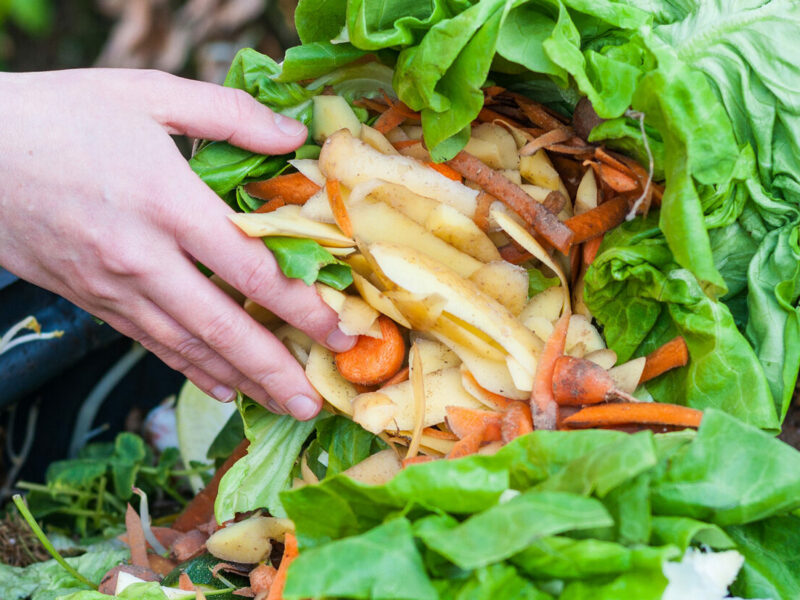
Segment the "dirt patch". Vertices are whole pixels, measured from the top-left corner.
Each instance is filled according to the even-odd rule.
[[[25,521],[20,516],[13,507],[0,523],[0,562],[7,565],[24,567],[36,562],[48,560],[50,556],[32,532]]]

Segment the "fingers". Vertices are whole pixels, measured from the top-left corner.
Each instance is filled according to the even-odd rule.
[[[261,305],[268,308],[287,322],[304,331],[315,340],[334,351],[341,352],[352,348],[356,341],[355,337],[344,334],[338,327],[338,315],[319,296],[314,288],[306,285],[301,280],[284,277],[271,253],[266,249],[262,241],[245,237],[227,217],[233,212],[196,178],[196,189],[189,193],[197,199],[198,208],[183,217],[178,235],[178,241],[185,250],[246,296]]]
[[[194,337],[157,307],[147,303],[146,308],[133,311],[141,325],[137,325],[126,318],[112,313],[103,314],[103,319],[120,332],[138,341],[148,350],[157,356],[171,368],[182,373],[206,394],[222,402],[230,402],[237,396],[234,387],[275,414],[286,414],[285,410],[269,397],[263,389],[250,381],[201,341]]]
[[[192,137],[228,141],[233,145],[263,154],[282,154],[292,151],[304,143],[308,134],[306,127],[301,123],[272,111],[257,101],[245,91],[181,78],[163,73],[151,72],[146,75],[146,85],[140,86],[145,109],[172,134],[182,134]]]
[[[321,398],[307,380],[303,369],[280,341],[254,320],[239,306],[186,261],[166,266],[171,275],[169,280],[163,278],[153,281],[147,292],[151,300],[191,334],[240,371],[245,378],[263,390],[278,404],[298,419],[305,420],[314,417],[321,407]]]

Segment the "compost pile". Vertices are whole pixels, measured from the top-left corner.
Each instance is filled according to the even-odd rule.
[[[219,468],[168,528],[152,526],[146,497],[125,511],[127,564],[107,571],[99,591],[72,592],[71,600],[190,597],[454,599],[523,598],[794,598],[800,591],[796,547],[800,537],[800,453],[774,438],[787,412],[800,365],[798,212],[800,72],[792,60],[800,10],[789,2],[721,3],[682,10],[668,3],[606,2],[437,2],[411,15],[406,4],[303,0],[295,16],[301,40],[280,65],[253,50],[240,51],[225,82],[309,126],[309,141],[290,156],[259,156],[221,142],[201,143],[191,162],[194,169],[236,212],[231,218],[245,235],[262,238],[285,274],[313,285],[359,343],[338,355],[218,281],[285,344],[326,402],[325,412],[307,423],[272,414],[244,397],[205,453]],[[178,406],[202,401],[187,386]],[[59,475],[53,472],[48,494],[58,495]],[[163,478],[186,476],[169,463]]]

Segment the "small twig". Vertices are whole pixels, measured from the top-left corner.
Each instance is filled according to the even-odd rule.
[[[654,170],[654,158],[649,143],[644,124],[645,114],[639,111],[634,111],[629,109],[625,113],[626,117],[638,120],[645,150],[649,159],[648,176],[643,192],[634,202],[629,212],[625,217],[626,221],[630,221],[635,218],[641,205],[648,196],[653,178]]]

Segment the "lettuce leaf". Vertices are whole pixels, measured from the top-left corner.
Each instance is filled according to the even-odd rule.
[[[303,422],[286,415],[275,415],[252,401],[239,399],[238,403],[244,426],[245,437],[251,442],[246,455],[236,462],[221,480],[215,504],[215,517],[220,524],[232,518],[238,513],[267,507],[274,516],[284,516],[278,494],[289,486],[291,470],[300,453],[302,446],[314,427],[315,419]]]
[[[349,265],[336,258],[316,241],[308,239],[276,236],[262,238],[265,244],[273,254],[281,270],[287,277],[300,279],[307,285],[312,285],[316,280],[340,290],[347,288],[353,281],[352,275]]]

